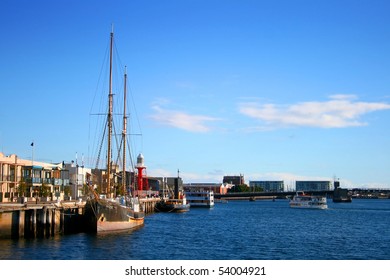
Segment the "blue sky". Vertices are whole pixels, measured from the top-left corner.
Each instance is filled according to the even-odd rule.
[[[119,55],[114,62],[122,69],[127,66],[132,134],[143,134],[131,137],[133,154],[144,153],[148,176],[176,176],[178,168],[185,182],[221,182],[224,175],[244,174],[246,180],[284,180],[289,187],[295,180],[340,178],[344,187],[390,187],[390,138],[388,126],[390,118],[390,3],[386,1],[281,1],[227,1],[210,0],[162,1],[142,0],[122,1],[31,1],[5,0],[0,3],[0,26],[2,37],[0,47],[1,68],[0,151],[6,154],[15,154],[23,158],[31,158],[32,152],[30,144],[34,140],[34,159],[57,162],[84,158],[86,165],[93,167],[96,154],[97,131],[93,114],[101,112],[96,105],[105,104],[108,93],[106,62],[111,27],[114,23],[115,45]],[[121,97],[121,75],[114,90],[115,97]]]

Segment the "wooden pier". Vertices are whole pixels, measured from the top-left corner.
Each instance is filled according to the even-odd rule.
[[[84,231],[83,220],[85,201],[39,202],[31,201],[27,203],[0,203],[0,239],[17,238],[43,238],[61,234],[66,234],[79,233]],[[153,214],[155,205],[159,200],[159,198],[144,198],[140,200],[142,209],[148,214]]]
[[[155,212],[155,206],[158,201],[160,201],[160,198],[156,198],[152,197],[153,198],[141,198],[140,200],[141,206],[145,213],[146,214],[150,214]]]
[[[45,203],[30,202],[28,203],[2,203],[0,206],[0,238],[36,238],[53,236],[57,234],[75,233],[80,231],[81,220],[84,204],[76,202],[58,203]]]

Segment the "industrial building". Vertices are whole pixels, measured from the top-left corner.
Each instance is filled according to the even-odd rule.
[[[296,181],[296,191],[329,191],[333,190],[333,183],[330,181]]]
[[[223,183],[230,184],[238,186],[239,185],[243,185],[245,184],[244,175],[243,175],[239,174],[241,175],[229,176],[224,176],[223,179]]]
[[[283,192],[284,190],[284,181],[249,181],[249,186],[251,190],[256,190],[260,189],[265,192]]]

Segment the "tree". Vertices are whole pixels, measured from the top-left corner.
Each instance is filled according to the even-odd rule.
[[[20,197],[25,196],[26,196],[26,195],[28,188],[27,183],[25,181],[21,181],[18,186],[17,189],[18,194]]]
[[[64,194],[67,196],[69,196],[71,191],[71,189],[69,185],[66,185],[64,188]]]
[[[38,193],[39,191],[39,197],[47,197],[50,193],[51,187],[46,184],[42,184],[39,188]]]
[[[239,185],[236,185],[231,188],[228,192],[232,193],[237,192],[249,192],[250,190],[250,189],[247,184],[243,184]]]

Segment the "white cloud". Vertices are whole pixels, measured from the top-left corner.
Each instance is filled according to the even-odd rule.
[[[148,174],[154,177],[173,177],[178,175],[176,174],[174,174],[170,171],[166,170],[162,168],[155,168],[157,169],[152,169],[148,170]]]
[[[208,123],[219,119],[202,115],[193,115],[183,112],[171,110],[162,109],[161,107],[157,106],[153,106],[152,109],[156,112],[150,116],[155,121],[164,125],[175,127],[181,129],[192,132],[208,132],[211,128]]]
[[[332,95],[328,101],[320,102],[321,101],[303,102],[295,104],[283,105],[251,103],[241,103],[239,106],[239,112],[247,116],[265,122],[266,127],[274,126],[281,127],[302,126],[309,127],[332,128],[338,128],[356,126],[363,126],[368,124],[360,119],[361,115],[380,110],[386,110],[390,109],[390,104],[385,103],[355,102],[356,96],[352,95]]]
[[[330,95],[329,97],[330,99],[347,100],[355,100],[359,98],[355,95],[349,94],[333,94],[335,95]]]

